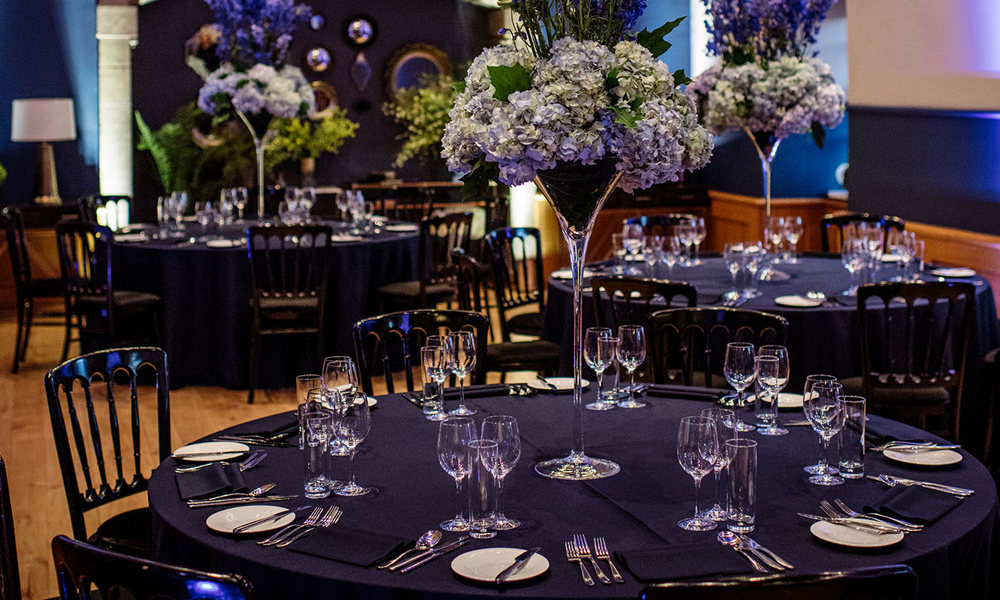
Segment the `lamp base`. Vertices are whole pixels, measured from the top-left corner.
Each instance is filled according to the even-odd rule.
[[[36,182],[36,188],[37,194],[34,200],[35,204],[52,205],[58,205],[62,203],[59,195],[56,174],[56,170],[52,145],[48,142],[42,141],[39,147],[39,164],[38,179]]]
[[[56,195],[46,195],[44,196],[37,196],[33,199],[35,204],[46,205],[61,205],[62,203],[61,198]]]

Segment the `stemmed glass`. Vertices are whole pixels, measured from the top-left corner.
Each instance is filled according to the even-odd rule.
[[[471,469],[469,443],[477,438],[473,419],[466,417],[450,417],[440,422],[437,443],[437,454],[440,465],[448,474],[454,478],[456,487],[456,513],[454,518],[444,522],[439,525],[442,530],[449,531],[466,531],[470,528],[468,521],[463,515],[463,506],[468,504],[468,495],[464,504],[461,485]]]
[[[333,417],[335,434],[342,444],[348,448],[350,456],[350,468],[351,474],[349,482],[345,485],[334,489],[335,494],[343,496],[360,496],[373,492],[375,488],[359,486],[356,481],[354,461],[358,445],[364,441],[370,432],[371,421],[368,397],[361,391],[347,391],[340,394]]]
[[[515,468],[521,453],[521,445],[517,421],[515,417],[504,415],[488,416],[483,422],[481,439],[497,441],[497,458],[495,462],[495,468],[491,470],[495,478],[497,491],[496,520],[495,526],[497,530],[510,530],[520,526],[520,522],[504,515],[500,503],[504,478]]]
[[[735,390],[736,394],[732,405],[736,410],[745,406],[743,395],[744,390],[752,384],[755,378],[756,371],[755,358],[755,352],[753,344],[741,342],[731,342],[727,345],[723,368],[724,377]],[[736,431],[745,432],[754,431],[755,427],[743,422],[742,417],[737,416]]]
[[[348,220],[348,213],[350,205],[350,199],[353,193],[349,191],[341,191],[336,194],[336,198],[335,200],[337,209],[340,211],[344,221]]]
[[[674,265],[678,263],[682,245],[676,235],[667,235],[663,244],[662,260],[668,266],[668,277],[672,278]]]
[[[816,385],[827,383],[833,383],[837,382],[836,376],[821,374],[813,374],[806,377],[803,390],[803,407],[806,398],[810,398],[815,393],[814,389]],[[820,445],[821,459],[814,464],[802,468],[804,471],[812,475],[820,473],[825,454],[823,447],[822,440],[820,439],[819,447]],[[827,464],[830,473],[834,474],[839,473],[839,469],[832,467]]]
[[[644,233],[641,225],[637,224],[627,224],[623,226],[623,234],[622,243],[627,255],[625,258],[626,262],[626,273],[632,273],[636,271],[634,266],[639,254],[643,247],[644,241]]]
[[[453,410],[448,414],[459,416],[465,416],[476,414],[477,410],[466,407],[465,402],[464,381],[466,376],[472,371],[476,363],[476,345],[474,333],[470,331],[457,331],[448,335],[450,352],[449,365],[451,370],[459,380],[460,390],[460,402],[458,407]]]
[[[169,211],[175,223],[175,229],[179,231],[183,230],[182,221],[188,202],[188,196],[186,191],[175,191],[171,193],[169,205],[168,206],[172,209]]]
[[[693,265],[700,265],[701,263],[699,256],[700,254],[700,245],[703,243],[707,236],[707,230],[704,219],[703,217],[696,217],[691,220],[693,237],[694,253]]]
[[[695,235],[693,223],[690,219],[682,219],[674,227],[674,234],[678,237],[684,248],[684,259],[683,264],[688,267],[693,266],[692,260],[691,249],[694,242]]]
[[[744,258],[743,265],[747,272],[748,276],[748,285],[744,295],[748,298],[753,298],[758,297],[760,293],[757,288],[762,269],[766,263],[767,254],[761,242],[757,241],[755,242],[747,242],[743,244],[743,248]]]
[[[784,235],[790,246],[787,251],[785,261],[786,263],[794,264],[798,262],[797,255],[797,244],[804,232],[802,220],[801,216],[790,216],[785,218],[784,227]]]
[[[702,513],[705,518],[720,522],[726,520],[727,512],[720,503],[719,485],[722,471],[728,466],[732,456],[725,443],[726,440],[738,438],[738,433],[736,429],[736,418],[733,410],[719,407],[710,407],[702,410],[700,416],[713,419],[719,443],[719,449],[716,461],[713,465],[715,494],[715,502],[712,508]]]
[[[646,352],[645,343],[645,334],[643,326],[637,325],[623,325],[619,327],[617,355],[620,364],[625,367],[629,374],[630,378],[629,395],[628,399],[620,401],[617,405],[622,408],[641,408],[647,404],[635,401],[635,387],[634,376],[637,369],[644,361]]]
[[[831,473],[828,462],[827,453],[830,439],[842,429],[845,419],[843,386],[839,383],[833,382],[824,382],[815,384],[809,398],[804,398],[803,407],[805,415],[814,429],[819,435],[822,441],[823,453],[819,462],[820,469],[818,473],[809,478],[810,482],[817,485],[830,486],[844,484],[844,479]]]
[[[758,350],[758,368],[757,379],[767,394],[771,397],[774,404],[770,413],[775,417],[763,427],[757,426],[757,432],[763,435],[770,435],[775,436],[788,434],[787,430],[779,426],[777,421],[779,396],[787,384],[790,376],[790,368],[787,347],[780,345],[763,345]],[[773,357],[774,361],[759,362],[762,357]]]
[[[678,526],[688,531],[708,531],[716,528],[717,524],[700,513],[698,503],[700,487],[703,477],[712,471],[717,460],[719,444],[714,419],[700,416],[687,416],[682,418],[679,427],[677,442],[677,456],[680,466],[693,477],[695,485],[695,507],[693,516],[678,522]]]
[[[248,191],[246,187],[233,188],[233,203],[238,212],[238,220],[243,221],[244,210],[248,202]]]
[[[443,410],[444,388],[444,382],[450,373],[448,352],[446,347],[441,345],[428,346],[421,347],[421,360],[425,376],[434,383],[441,397],[441,408],[437,413],[427,415],[428,420],[437,421],[445,419],[447,415]]]
[[[728,243],[724,245],[723,257],[723,261],[731,275],[732,289],[723,295],[727,301],[734,302],[739,299],[741,295],[738,289],[737,282],[737,278],[743,267],[744,258],[743,245],[740,243]]]
[[[663,238],[658,235],[647,235],[644,240],[643,257],[646,268],[646,276],[652,278],[656,278],[656,265],[662,260],[663,254]]]
[[[299,200],[302,213],[302,218],[303,222],[308,223],[311,215],[311,211],[315,204],[316,200],[316,187],[305,187],[299,189]]]
[[[356,366],[352,357],[348,356],[329,356],[324,359],[322,367],[322,374],[324,383],[324,387],[328,390],[336,390],[341,392],[357,390],[359,383],[359,378]]]
[[[609,410],[616,406],[616,402],[608,402],[602,397],[604,372],[613,365],[616,359],[617,347],[617,338],[612,337],[611,329],[606,327],[591,327],[586,330],[584,344],[584,357],[587,364],[597,374],[598,392],[597,401],[588,404],[584,407],[591,410]]]
[[[770,244],[775,255],[779,254],[781,250],[781,245],[784,239],[784,218],[779,216],[772,215],[767,218],[765,229],[765,242]]]

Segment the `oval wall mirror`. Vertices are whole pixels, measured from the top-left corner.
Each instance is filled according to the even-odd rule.
[[[400,90],[418,85],[421,77],[426,74],[452,73],[452,65],[447,55],[435,46],[427,44],[410,44],[399,49],[388,61],[385,76],[386,92],[390,97],[395,98]]]
[[[347,20],[345,28],[345,35],[348,43],[358,46],[364,46],[371,43],[374,39],[377,32],[375,23],[373,19],[365,15],[359,15]]]
[[[333,115],[335,109],[338,108],[338,99],[336,90],[329,83],[321,81],[313,81],[310,84],[314,92],[314,107],[313,112],[309,114],[309,119],[318,121]]]

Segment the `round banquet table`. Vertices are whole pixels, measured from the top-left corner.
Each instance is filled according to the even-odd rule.
[[[221,233],[222,240],[232,242],[233,246],[219,247],[220,242],[189,243],[187,235],[197,235],[201,227],[188,223],[185,238],[162,239],[117,237],[113,249],[115,289],[131,289],[155,293],[161,297],[161,344],[170,358],[171,386],[210,384],[233,388],[246,388],[249,378],[249,340],[252,321],[250,276],[246,246],[242,239],[249,224],[228,226]],[[344,233],[345,225],[333,222],[334,234],[331,243],[325,318],[325,355],[354,354],[352,324],[378,312],[377,291],[379,285],[416,278],[418,231],[395,232],[385,231],[359,239],[338,240],[337,233]],[[267,337],[263,340],[259,388],[291,387],[297,374],[316,371],[315,344],[302,336]]]
[[[588,454],[613,459],[622,465],[621,473],[608,479],[584,482],[553,481],[534,474],[531,466],[540,459],[564,455],[570,447],[571,398],[566,394],[537,393],[529,397],[495,395],[467,400],[478,409],[477,422],[487,414],[516,415],[522,439],[522,458],[504,485],[503,510],[524,524],[491,540],[476,540],[405,575],[347,564],[283,549],[260,547],[252,541],[265,535],[243,537],[212,534],[204,520],[219,508],[189,509],[180,498],[173,473],[175,461],[168,458],[152,475],[149,488],[155,558],[192,567],[243,574],[253,582],[258,598],[480,598],[501,596],[494,586],[465,581],[450,571],[451,560],[465,551],[484,547],[539,547],[552,566],[539,578],[504,587],[502,596],[521,598],[635,598],[644,585],[625,571],[625,584],[583,586],[578,567],[565,561],[562,544],[576,533],[605,537],[611,551],[666,547],[675,544],[715,545],[715,533],[694,533],[679,529],[675,523],[693,510],[693,480],[679,468],[674,450],[679,417],[698,413],[708,402],[654,397],[645,409],[586,412],[584,425]],[[818,438],[808,427],[790,427],[791,434],[781,437],[750,436],[759,442],[757,527],[752,537],[795,564],[795,574],[904,563],[918,572],[920,598],[989,598],[989,572],[1000,539],[996,487],[985,467],[962,449],[963,460],[949,469],[921,470],[870,453],[866,461],[866,473],[905,476],[976,489],[974,494],[919,533],[887,548],[861,550],[828,544],[810,535],[810,522],[795,515],[795,511],[817,513],[820,499],[841,498],[850,505],[863,505],[880,497],[888,488],[866,478],[828,489],[810,484],[801,466],[815,462]],[[454,481],[439,467],[435,450],[438,425],[424,419],[420,410],[398,395],[380,397],[372,416],[372,428],[356,459],[358,482],[380,490],[373,496],[305,501],[301,498],[275,504],[292,507],[306,504],[335,505],[344,510],[337,526],[414,539],[454,513]],[[268,455],[261,465],[243,473],[249,488],[275,481],[274,493],[302,493],[302,456],[298,448],[266,448]],[[936,439],[922,431],[872,416],[881,434]],[[230,431],[258,431],[294,421],[290,412],[234,427]],[[337,459],[334,477],[346,477],[347,459]],[[781,419],[801,418],[800,412],[788,412]],[[445,533],[445,541],[456,539],[457,534]]]

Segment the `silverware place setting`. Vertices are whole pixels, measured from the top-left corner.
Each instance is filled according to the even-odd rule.
[[[891,518],[887,518],[883,515],[860,513],[849,508],[840,499],[836,499],[837,507],[825,499],[820,502],[821,509],[824,513],[833,518],[849,518],[861,520],[867,520],[876,524],[894,528],[905,533],[914,533],[922,530],[922,526],[905,521]]]
[[[836,517],[815,515],[807,513],[797,512],[796,514],[804,518],[816,521],[822,521],[834,524],[846,526],[861,532],[876,535],[882,535],[896,533],[900,533],[901,529],[894,526],[880,524],[868,519],[848,517]]]
[[[909,486],[917,486],[953,495],[964,498],[975,493],[975,490],[942,484],[934,482],[922,481],[884,474],[876,476],[867,475],[867,478],[878,481],[890,487],[894,487],[898,485]]]
[[[266,452],[258,450],[253,452],[249,457],[237,464],[238,469],[242,472],[252,468],[260,464],[267,456]],[[175,473],[181,473],[194,472],[215,464],[226,466],[232,463],[225,461],[214,461],[186,467],[176,467],[174,470]]]

